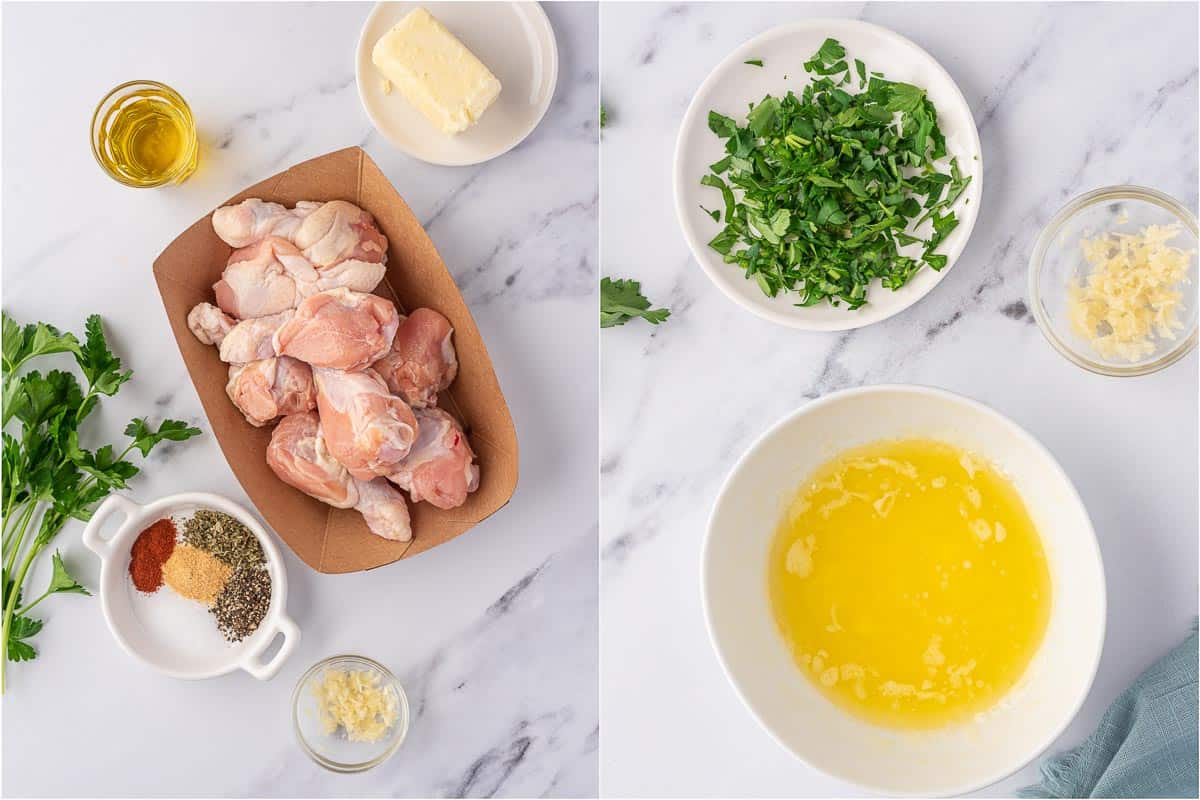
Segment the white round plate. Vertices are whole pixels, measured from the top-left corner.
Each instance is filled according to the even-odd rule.
[[[971,792],[1010,775],[1055,741],[1079,710],[1090,689],[1101,657],[1106,621],[1106,589],[1101,554],[1087,511],[1073,484],[1049,451],[1019,426],[988,406],[950,392],[921,386],[883,385],[835,392],[805,405],[767,430],[736,463],[715,501],[704,545],[701,580],[704,611],[711,640],[728,678],[752,714],[780,744],[813,768],[886,796],[939,796]],[[1018,683],[993,706],[967,722],[931,730],[900,731],[874,726],[840,709],[802,674],[775,623],[767,590],[768,557],[775,531],[797,489],[815,469],[844,450],[878,440],[917,436],[934,438],[982,455],[1012,479],[1040,535],[1053,584],[1050,616],[1042,642]]]
[[[459,166],[482,163],[505,153],[525,139],[539,123],[553,99],[558,73],[558,51],[553,29],[542,7],[536,2],[387,2],[377,4],[367,19],[361,32],[356,56],[356,79],[361,103],[377,131],[406,154],[436,165]],[[499,97],[474,126],[458,134],[444,134],[413,107],[394,86],[389,94],[384,92],[384,79],[371,62],[371,53],[375,43],[405,15],[420,6],[429,11],[493,72],[503,86]]]
[[[904,310],[929,292],[949,271],[965,247],[977,217],[982,189],[982,166],[979,136],[967,102],[949,74],[928,54],[909,40],[878,26],[852,19],[813,19],[776,27],[748,41],[725,58],[702,83],[683,118],[675,152],[674,181],[676,209],[685,237],[695,257],[717,287],[742,306],[765,319],[793,328],[821,331],[847,330],[878,322]],[[837,39],[846,49],[848,63],[861,58],[869,71],[881,72],[886,79],[911,83],[924,89],[937,109],[949,156],[957,156],[960,170],[973,178],[953,209],[961,222],[936,251],[949,257],[941,272],[923,268],[903,287],[893,292],[874,282],[868,293],[868,303],[855,311],[825,303],[807,308],[796,307],[798,296],[792,293],[770,298],[736,265],[728,264],[706,244],[724,228],[699,207],[723,208],[719,189],[699,185],[709,166],[724,157],[724,142],[707,128],[707,113],[713,109],[743,123],[748,106],[769,94],[782,97],[790,89],[798,94],[810,79],[802,66],[827,38]],[[762,59],[763,68],[743,63],[749,59]]]

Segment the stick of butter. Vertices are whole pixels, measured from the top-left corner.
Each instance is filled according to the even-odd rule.
[[[459,133],[474,124],[499,95],[502,85],[488,68],[444,26],[425,9],[419,8],[408,14],[375,43],[372,53],[372,63],[401,93],[416,108],[444,133]]]

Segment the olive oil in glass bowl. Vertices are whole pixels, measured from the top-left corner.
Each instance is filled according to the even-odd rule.
[[[124,83],[110,91],[97,106],[92,119],[91,146],[96,160],[109,176],[128,187],[146,188],[181,183],[196,169],[198,146],[195,123],[189,106],[176,91],[162,83],[141,80]]]

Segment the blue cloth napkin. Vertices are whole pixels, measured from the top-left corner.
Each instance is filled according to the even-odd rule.
[[[1193,622],[1190,636],[1142,674],[1108,709],[1095,732],[1077,748],[1046,759],[1041,766],[1042,783],[1018,791],[1018,796],[1028,798],[1136,797],[1198,797],[1198,763],[1197,622]]]

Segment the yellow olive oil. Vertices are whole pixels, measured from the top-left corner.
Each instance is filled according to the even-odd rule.
[[[138,82],[118,87],[100,104],[93,125],[93,146],[97,160],[110,175],[126,185],[148,187],[181,182],[194,171],[197,161],[197,146],[195,126],[190,110],[182,97],[168,87],[150,82]]]
[[[892,728],[933,728],[963,720],[992,706],[1018,681],[1043,639],[1051,604],[1050,576],[1040,538],[1016,488],[984,459],[935,440],[883,441],[848,451],[818,469],[801,487],[782,518],[769,556],[768,587],[774,617],[802,672],[833,702],[869,722]]]

